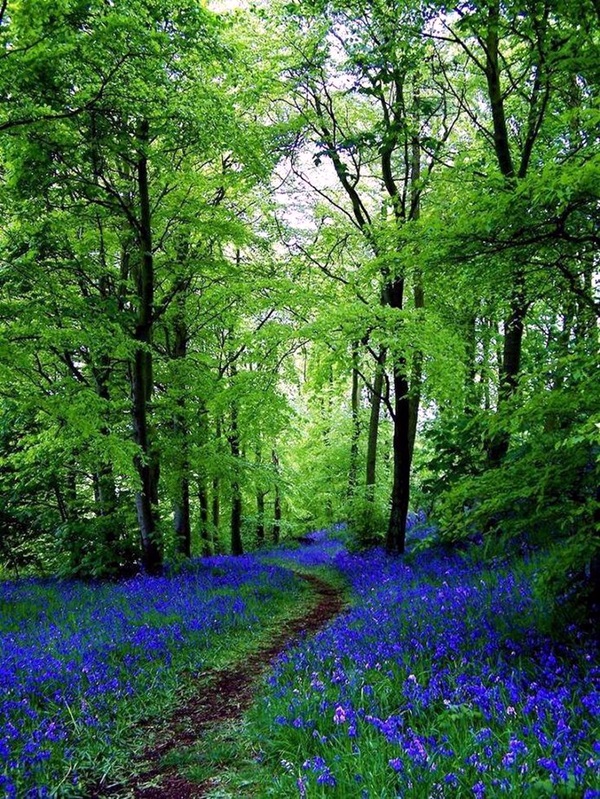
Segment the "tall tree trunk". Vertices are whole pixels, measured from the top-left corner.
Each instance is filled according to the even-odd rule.
[[[495,154],[500,171],[507,181],[507,185],[514,185],[516,173],[511,151],[501,80],[501,61],[499,49],[500,5],[499,0],[495,0],[489,5],[485,52],[486,58],[485,73],[492,115]],[[509,400],[516,390],[518,384],[524,324],[527,308],[524,289],[524,274],[518,266],[514,276],[509,315],[504,324],[504,342],[502,362],[499,375],[498,404],[499,409]],[[510,433],[504,430],[488,443],[488,461],[491,466],[498,466],[504,458],[508,450],[510,442]],[[520,178],[525,177],[530,153],[530,148],[528,154],[523,153],[519,173]]]
[[[348,482],[348,495],[351,499],[355,494],[357,482],[359,453],[360,427],[359,405],[360,399],[359,370],[359,346],[358,342],[352,342],[352,372],[351,395],[351,412],[352,428],[350,454],[350,464]]]
[[[234,480],[232,484],[231,529],[231,553],[236,556],[243,554],[243,546],[241,533],[242,517],[242,499],[240,486],[238,481]]]
[[[74,472],[69,469],[65,475],[64,481],[59,481],[58,477],[54,478],[53,483],[53,487],[61,520],[63,523],[77,519],[76,507],[77,497],[77,492]]]
[[[211,512],[212,522],[213,544],[215,550],[220,550],[219,536],[220,518],[220,500],[221,484],[219,475],[215,475],[212,480],[212,491]],[[216,420],[215,434],[217,441],[221,438],[221,420],[218,416]]]
[[[221,486],[219,477],[214,477],[212,481],[211,515],[212,519],[213,536],[215,549],[219,548],[220,507],[220,498]]]
[[[406,372],[407,367],[405,358],[395,355],[393,367],[394,400],[393,455],[393,478],[390,516],[386,541],[387,552],[399,554],[404,552],[410,488],[410,423],[409,388]],[[388,286],[389,304],[391,308],[402,309],[403,301],[404,283],[403,279],[397,279]]]
[[[233,459],[234,476],[231,485],[232,496],[231,503],[231,551],[233,555],[239,555],[243,554],[243,547],[241,531],[242,517],[242,497],[239,476],[240,446],[238,420],[238,412],[236,400],[233,400],[231,407],[231,422],[229,440],[231,452]],[[230,368],[232,377],[235,377],[237,371],[233,363]]]
[[[366,500],[372,502],[375,494],[376,476],[377,448],[380,416],[387,350],[381,346],[377,361],[372,392],[366,458]]]
[[[190,513],[189,444],[188,440],[189,434],[186,417],[186,405],[185,392],[181,392],[177,400],[177,407],[173,421],[173,428],[174,440],[177,447],[177,478],[176,498],[174,504],[174,532],[179,554],[186,558],[191,558],[191,530]],[[172,354],[173,359],[186,359],[188,333],[185,321],[185,303],[184,298],[181,294],[177,299],[177,312],[174,324]]]
[[[279,482],[279,475],[280,471],[279,464],[279,460],[276,452],[273,448],[272,455],[272,461],[276,477],[275,484],[274,511],[274,518],[272,530],[272,537],[275,544],[279,543],[281,535],[281,529],[282,509],[281,496]]]
[[[177,543],[177,550],[179,554],[186,558],[191,558],[191,537],[190,514],[190,484],[187,475],[182,477],[180,481],[178,498],[174,506],[174,531]]]
[[[501,402],[509,399],[517,389],[520,366],[525,313],[525,304],[520,293],[516,290],[511,305],[510,315],[505,324],[505,329],[502,368],[499,389],[499,398]],[[517,280],[518,284],[522,280]]]
[[[420,75],[418,75],[413,88],[413,118],[414,132],[411,138],[410,191],[411,196],[410,213],[410,221],[418,221],[420,217],[421,175],[420,111],[420,90],[419,85]],[[421,349],[417,347],[414,353],[410,385],[409,410],[408,426],[409,468],[412,463],[417,430],[421,395],[421,388],[423,364],[423,354]],[[424,290],[422,280],[422,274],[419,265],[415,265],[414,289],[413,294],[415,311],[417,315],[425,306]]]
[[[266,493],[259,489],[256,494],[257,512],[257,520],[256,533],[257,545],[260,547],[264,545],[265,539],[265,501]]]
[[[209,500],[206,478],[201,474],[198,480],[198,496],[200,515],[200,527],[201,553],[204,557],[208,556],[212,553],[211,540],[209,525]]]
[[[510,315],[505,322],[504,341],[500,371],[498,394],[498,409],[502,408],[507,401],[513,396],[518,386],[526,306],[522,292],[523,276],[520,270],[516,277],[516,286],[513,292]],[[505,429],[492,438],[488,445],[488,461],[491,467],[497,466],[504,460],[510,444],[510,433]]]
[[[136,495],[136,505],[141,542],[141,559],[144,570],[150,574],[158,574],[162,568],[162,543],[159,536],[158,503],[159,462],[150,427],[151,417],[151,401],[153,389],[152,337],[154,290],[154,268],[152,247],[151,216],[148,181],[147,149],[149,141],[149,123],[145,120],[140,123],[138,131],[139,155],[137,165],[137,178],[140,208],[139,233],[139,261],[137,267],[137,319],[134,336],[137,345],[131,371],[134,440],[141,451],[135,460],[141,486]]]
[[[259,484],[256,491],[257,520],[256,529],[256,540],[259,547],[263,545],[265,540],[265,499],[266,493]],[[256,451],[256,462],[259,474],[259,481],[262,462],[262,451],[259,444]]]
[[[394,369],[394,414],[395,412],[393,439],[393,479],[391,509],[386,542],[386,548],[388,552],[402,554],[405,549],[406,526],[409,506],[410,476],[409,421],[408,383],[400,365]]]

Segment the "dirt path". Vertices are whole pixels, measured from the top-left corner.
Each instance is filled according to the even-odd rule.
[[[118,797],[130,799],[200,799],[206,795],[210,787],[210,780],[201,785],[188,780],[174,769],[161,767],[160,760],[173,751],[192,746],[214,725],[240,718],[252,702],[257,683],[271,665],[272,660],[304,635],[315,633],[338,615],[344,606],[341,590],[312,575],[297,575],[312,585],[317,601],[306,615],[293,620],[264,646],[247,656],[243,662],[212,674],[203,675],[202,691],[188,700],[162,725],[156,736],[158,743],[144,752],[143,762],[147,769],[136,775],[133,784],[90,794],[90,799],[102,799],[106,797]]]

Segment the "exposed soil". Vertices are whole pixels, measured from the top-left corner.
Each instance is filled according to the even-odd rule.
[[[199,799],[206,796],[211,784],[211,779],[201,784],[191,782],[172,768],[161,766],[161,760],[172,751],[192,746],[205,736],[214,725],[240,718],[252,702],[257,684],[277,656],[305,635],[317,632],[340,613],[344,605],[341,590],[312,575],[297,575],[312,585],[317,601],[306,615],[292,620],[263,647],[248,655],[242,662],[224,670],[202,675],[202,688],[174,712],[158,729],[154,728],[157,743],[144,752],[142,769],[130,785],[98,790],[90,794],[90,799],[100,799],[117,796],[130,799]]]

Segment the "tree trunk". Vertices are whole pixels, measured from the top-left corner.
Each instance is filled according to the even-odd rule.
[[[206,479],[201,475],[198,481],[198,497],[200,513],[200,524],[201,554],[205,557],[211,555],[212,551],[211,543],[211,539],[209,527],[209,501]]]
[[[241,531],[242,517],[242,499],[239,476],[240,447],[238,421],[238,411],[235,399],[231,406],[231,423],[229,439],[230,446],[234,467],[234,477],[231,484],[232,497],[231,512],[231,551],[233,555],[239,555],[243,554],[243,547]],[[231,376],[235,378],[236,372],[235,365],[231,364]]]
[[[150,428],[151,414],[151,401],[153,389],[152,336],[154,289],[154,268],[152,246],[150,202],[148,184],[148,169],[146,151],[149,139],[148,121],[140,122],[138,131],[139,155],[137,166],[137,177],[140,207],[139,242],[139,262],[137,266],[137,321],[134,335],[137,346],[131,371],[134,440],[140,449],[135,461],[141,485],[136,495],[136,505],[141,542],[141,559],[144,570],[150,574],[158,574],[162,568],[162,543],[159,536],[158,501],[159,463]]]
[[[377,361],[372,393],[366,459],[366,499],[371,502],[374,500],[376,480],[377,447],[380,415],[384,378],[385,364],[387,352],[383,346],[380,350]]]
[[[61,485],[57,477],[53,482],[53,486],[61,521],[64,523],[75,520],[77,517],[76,505],[77,501],[77,491],[74,471],[68,470],[65,475],[64,481]]]
[[[352,373],[351,396],[351,410],[352,428],[350,454],[350,464],[348,482],[348,497],[353,498],[356,489],[358,469],[360,428],[359,404],[360,400],[359,371],[359,346],[358,342],[353,342],[352,347]]]
[[[500,5],[499,0],[494,0],[489,6],[485,53],[486,57],[485,72],[492,116],[494,139],[494,149],[500,171],[507,178],[515,177],[515,171],[510,146],[504,103],[504,96],[501,85],[501,63],[499,49],[499,27]]]
[[[237,556],[243,554],[243,546],[241,533],[242,515],[242,500],[240,486],[238,482],[234,480],[232,483],[232,496],[231,519],[231,554]]]
[[[409,503],[410,479],[409,415],[410,408],[407,395],[409,386],[400,364],[394,370],[394,410],[395,414],[393,440],[393,480],[390,516],[386,542],[386,548],[389,553],[402,554],[405,548],[406,527]]]
[[[415,127],[415,132],[411,139],[411,177],[410,182],[411,204],[410,217],[411,221],[417,221],[420,217],[421,146],[419,129],[420,125],[420,90],[418,80],[413,88],[413,123]],[[412,463],[417,430],[421,393],[421,388],[423,364],[423,354],[420,348],[417,348],[414,353],[410,385],[409,412],[408,424],[409,468]],[[418,314],[425,306],[424,291],[420,266],[415,265],[414,291],[413,292],[415,312]]]
[[[256,540],[259,547],[263,545],[265,540],[265,499],[266,493],[259,484],[256,491],[257,520],[256,529]],[[260,480],[260,473],[262,466],[262,451],[260,445],[256,448],[256,463],[258,468],[259,482]]]
[[[213,549],[220,551],[219,527],[220,525],[220,500],[221,484],[219,475],[215,475],[212,480],[212,492],[211,511],[212,523]],[[221,419],[217,416],[215,428],[215,436],[218,442],[221,438]]]
[[[178,553],[186,558],[191,558],[190,488],[189,471],[188,443],[189,434],[186,417],[186,404],[185,393],[183,390],[177,400],[177,409],[174,415],[173,424],[174,441],[177,448],[177,478],[176,498],[174,505],[174,530]],[[185,299],[180,295],[177,299],[177,314],[174,322],[172,355],[173,359],[186,359],[188,332],[185,322]]]
[[[276,451],[272,450],[272,461],[276,475],[274,505],[274,520],[272,530],[272,537],[275,544],[279,543],[281,535],[281,529],[282,509],[280,489],[278,480],[279,474],[279,460]]]
[[[174,531],[177,543],[177,550],[182,557],[191,558],[191,537],[190,514],[190,487],[188,475],[183,475],[180,480],[178,499],[174,507]]]
[[[212,497],[211,510],[213,530],[213,535],[218,538],[218,533],[220,522],[220,480],[218,477],[214,477],[212,481]]]
[[[517,286],[514,292],[510,315],[505,323],[503,352],[500,373],[498,395],[498,405],[499,409],[511,398],[517,389],[520,365],[526,308],[519,286],[523,280],[517,280]],[[506,430],[496,435],[488,445],[488,463],[493,467],[500,465],[507,453],[510,442],[510,433]]]
[[[406,523],[408,514],[410,483],[410,419],[409,388],[406,372],[406,359],[397,355],[394,360],[393,371],[394,393],[393,466],[393,478],[390,516],[386,541],[387,552],[398,554],[403,553],[405,548]],[[388,285],[388,301],[391,308],[402,309],[403,303],[404,281],[400,278]]]
[[[265,498],[266,494],[264,491],[258,490],[256,495],[257,511],[257,520],[256,533],[257,545],[260,547],[264,545],[265,539]]]
[[[501,402],[508,400],[517,389],[520,366],[525,313],[524,304],[521,297],[517,295],[513,299],[510,315],[505,324],[505,330],[503,354],[503,362],[499,388],[499,398]]]
[[[486,57],[485,72],[491,109],[494,135],[494,149],[500,171],[509,185],[513,185],[516,175],[511,150],[501,80],[501,61],[499,49],[500,0],[495,0],[489,7],[485,51]],[[520,366],[524,321],[527,309],[524,292],[524,275],[519,268],[514,277],[510,313],[504,324],[504,342],[502,362],[499,375],[498,404],[499,409],[516,391]],[[509,448],[510,438],[508,431],[502,431],[488,445],[488,462],[492,467],[497,466],[502,462]],[[524,152],[519,171],[519,178],[525,177],[528,161]]]

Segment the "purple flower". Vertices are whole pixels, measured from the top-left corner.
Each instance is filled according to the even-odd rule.
[[[335,776],[331,772],[329,768],[325,768],[317,777],[317,783],[323,785],[335,787],[337,783]]]

